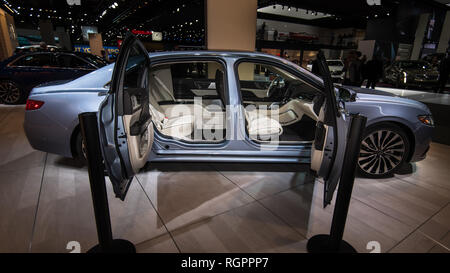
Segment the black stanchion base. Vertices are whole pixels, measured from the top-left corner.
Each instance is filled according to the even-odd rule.
[[[102,249],[101,245],[97,245],[91,248],[87,253],[136,253],[136,249],[134,245],[130,242],[126,240],[118,239],[114,239],[112,242],[111,246],[107,249]]]
[[[343,240],[341,242],[340,246],[338,250],[330,248],[329,243],[330,236],[328,235],[315,235],[308,240],[307,245],[307,249],[309,253],[357,253],[357,252],[350,244]]]

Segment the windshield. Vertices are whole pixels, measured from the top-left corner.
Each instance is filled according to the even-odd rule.
[[[343,66],[343,63],[340,61],[327,61],[327,65],[330,66]]]
[[[414,61],[411,61],[407,62],[401,62],[400,64],[401,68],[410,69],[428,69],[430,68],[428,63],[426,62],[417,61],[413,62]]]
[[[105,66],[108,64],[107,62],[98,56],[89,54],[83,54],[82,58],[83,57],[93,64],[98,68]]]

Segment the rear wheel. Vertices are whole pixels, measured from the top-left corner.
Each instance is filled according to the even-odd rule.
[[[25,94],[17,84],[11,81],[0,81],[0,100],[2,103],[9,104],[16,104],[23,103],[25,100]]]
[[[358,169],[360,174],[365,177],[376,178],[382,178],[390,176],[399,168],[401,167],[406,160],[410,148],[410,144],[407,136],[401,128],[393,124],[381,124],[371,127],[369,127],[364,134],[361,146],[358,162]]]
[[[79,163],[83,165],[87,165],[86,148],[85,144],[80,131],[77,134],[75,142],[76,154],[75,158]]]

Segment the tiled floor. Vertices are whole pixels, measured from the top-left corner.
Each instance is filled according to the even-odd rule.
[[[108,190],[114,237],[131,240],[141,252],[306,252],[306,240],[316,234],[329,232],[333,206],[322,209],[323,184],[310,177],[307,166],[263,164],[211,164],[152,164],[137,176],[130,189],[125,202],[115,199],[108,182]],[[12,107],[0,106],[0,252],[70,252],[66,247],[69,241],[79,241],[82,252],[87,250],[96,243],[96,233],[87,170],[78,166],[71,160],[59,156],[35,151],[29,145],[22,130],[23,106]],[[426,160],[412,165],[412,172],[381,180],[356,179],[344,238],[361,252],[369,252],[366,245],[373,240],[379,242],[382,252],[450,252],[450,146],[433,143]]]

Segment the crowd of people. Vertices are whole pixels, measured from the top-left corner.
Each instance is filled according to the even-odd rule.
[[[348,55],[344,62],[344,76],[343,85],[356,86],[360,87],[366,79],[367,81],[366,88],[370,88],[374,89],[376,85],[383,76],[383,62],[378,56],[374,56],[372,60],[367,61],[366,55],[362,56],[361,52],[357,51],[351,51]]]

